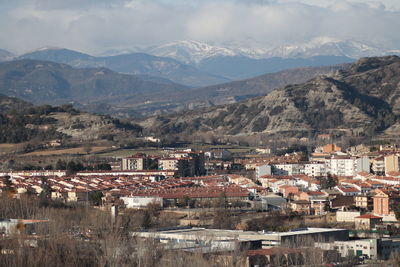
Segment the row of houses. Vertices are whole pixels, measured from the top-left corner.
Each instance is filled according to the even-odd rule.
[[[301,163],[264,164],[262,163],[256,165],[255,172],[257,179],[265,175],[276,175],[280,176],[295,175],[300,175],[302,174],[313,177],[322,177],[330,174],[338,176],[354,176],[360,172],[370,172],[370,161],[368,157],[362,157],[360,158],[344,156],[331,156],[333,157],[322,159],[317,159],[320,161]]]

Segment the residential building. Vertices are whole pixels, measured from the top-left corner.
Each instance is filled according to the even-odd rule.
[[[148,170],[152,161],[147,155],[142,153],[138,153],[138,154],[128,157],[122,159],[122,170],[140,170],[138,171],[144,170]]]
[[[295,186],[283,185],[279,187],[279,192],[282,193],[285,198],[286,198],[290,195],[288,194],[294,194],[299,192],[299,191],[298,187]]]
[[[330,159],[329,166],[329,172],[334,175],[341,176],[352,176],[356,175],[357,172],[356,167],[356,159],[348,156],[335,156]]]
[[[336,186],[335,189],[336,189],[344,196],[355,196],[360,194],[362,192],[356,188],[352,186]]]
[[[292,163],[294,164],[276,164],[272,165],[272,172],[274,175],[281,176],[296,175],[305,173],[304,172],[304,165],[300,164],[296,164]]]
[[[322,215],[326,213],[325,209],[326,209],[328,198],[328,194],[318,191],[310,191],[306,193],[309,195],[309,200],[311,204],[312,211],[314,215]]]
[[[311,213],[311,203],[308,201],[302,200],[298,200],[289,203],[289,207],[290,207],[292,211],[297,213],[302,214],[310,215]]]
[[[365,157],[362,157],[356,158],[356,173],[364,172],[369,173],[370,173],[371,169],[371,163],[369,157],[363,156]]]
[[[357,230],[369,230],[373,229],[378,225],[382,223],[382,217],[377,216],[370,214],[366,214],[355,217],[354,223],[355,221],[355,226]]]
[[[375,195],[373,197],[373,213],[376,215],[382,216],[394,214],[394,211],[398,208],[400,201],[400,196],[398,192],[398,191],[380,189],[376,189],[375,191]]]
[[[373,199],[372,195],[362,194],[364,195],[358,195],[354,197],[355,202],[355,206],[364,209],[362,210],[372,211],[373,209]]]
[[[319,177],[326,176],[327,174],[327,167],[325,163],[321,162],[313,162],[311,163],[306,163],[304,166],[304,174],[311,177]]]
[[[348,209],[355,204],[354,200],[354,196],[346,196],[340,195],[335,198],[330,200],[330,205],[331,209],[340,210],[346,210]]]
[[[396,154],[385,155],[384,157],[385,173],[386,175],[391,172],[399,172],[400,169],[399,168],[400,164],[399,163],[400,159],[398,155]]]
[[[340,152],[342,150],[340,146],[339,148],[336,144],[328,144],[322,147],[322,151],[321,152],[325,153]]]
[[[255,168],[255,175],[257,180],[259,180],[261,176],[268,175],[272,175],[272,166],[267,164],[263,164],[261,163],[262,164],[257,164],[257,166]]]
[[[371,169],[374,174],[379,175],[384,175],[385,173],[385,165],[384,156],[380,156],[371,160]]]
[[[160,158],[158,161],[158,169],[161,170],[172,170],[176,171],[176,175],[179,177],[187,177],[194,176],[195,174],[195,163],[193,159],[191,158],[185,158],[181,157],[183,158]]]

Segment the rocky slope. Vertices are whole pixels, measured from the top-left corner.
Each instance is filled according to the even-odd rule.
[[[333,76],[320,76],[302,84],[292,85],[273,91],[265,96],[253,98],[236,104],[226,105],[194,111],[164,116],[153,117],[141,122],[141,124],[159,134],[176,133],[209,132],[215,134],[225,134],[229,135],[248,134],[259,132],[274,134],[304,135],[312,131],[322,131],[328,129],[340,129],[359,134],[371,135],[376,134],[396,126],[400,111],[400,59],[397,55],[377,58],[364,58],[352,65],[349,69],[337,71]]]
[[[302,83],[321,74],[329,74],[339,69],[345,68],[349,65],[335,65],[337,66],[316,67],[302,68],[285,70],[280,72],[267,74],[250,79],[201,88],[189,89],[183,93],[179,91],[170,94],[149,96],[146,101],[140,103],[136,101],[136,97],[128,97],[119,100],[118,104],[112,103],[109,99],[107,102],[103,101],[94,102],[84,107],[87,110],[109,114],[117,114],[125,117],[128,115],[135,116],[139,115],[144,116],[189,110],[225,104],[236,103],[245,99],[266,94],[276,88],[280,88],[289,84],[293,84]]]
[[[97,115],[78,111],[73,109],[71,105],[64,105],[60,107],[53,107],[48,105],[36,106],[16,98],[0,95],[0,143],[17,143],[29,141],[34,141],[35,143],[46,142],[55,139],[66,139],[74,141],[88,140],[109,139],[122,140],[136,136],[141,132],[141,128],[137,125],[131,124],[106,116]]]

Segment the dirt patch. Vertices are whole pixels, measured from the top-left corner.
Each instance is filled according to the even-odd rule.
[[[111,147],[99,146],[94,146],[96,147],[91,147],[90,151],[87,150],[87,147],[81,147],[64,149],[54,150],[49,150],[37,151],[24,154],[20,155],[23,156],[38,156],[57,155],[74,154],[83,155],[92,153],[96,153],[108,150]]]

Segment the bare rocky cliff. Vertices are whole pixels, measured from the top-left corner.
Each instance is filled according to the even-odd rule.
[[[288,86],[273,91],[265,96],[254,98],[238,103],[199,110],[162,116],[153,117],[141,122],[141,125],[159,134],[169,134],[203,132],[231,135],[250,134],[260,132],[271,134],[303,135],[310,131],[321,131],[329,129],[337,129],[369,135],[380,133],[396,125],[400,109],[400,58],[396,56],[361,59],[346,70],[340,70],[331,76],[320,76],[302,84]]]

